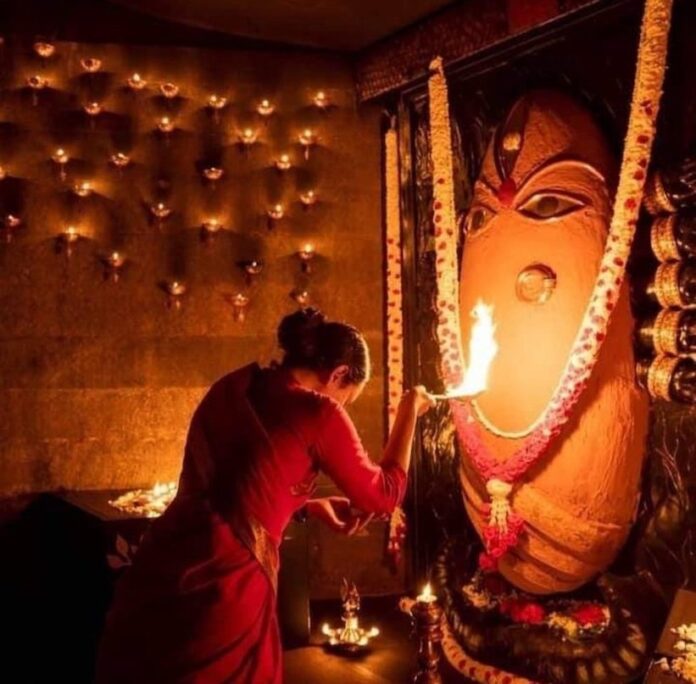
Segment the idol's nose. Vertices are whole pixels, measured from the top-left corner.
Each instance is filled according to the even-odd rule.
[[[540,263],[533,263],[524,268],[518,275],[516,283],[516,293],[519,300],[526,302],[540,304],[547,302],[550,298],[555,290],[557,279],[556,273],[547,265]]]

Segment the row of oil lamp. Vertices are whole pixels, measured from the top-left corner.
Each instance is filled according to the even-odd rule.
[[[115,250],[99,256],[105,268],[104,277],[118,283],[127,259],[126,253]],[[171,308],[180,309],[183,298],[187,291],[186,283],[179,279],[170,279],[162,282],[161,286],[167,295],[167,305]],[[67,225],[56,238],[58,247],[70,258],[75,245],[83,236],[75,225]],[[317,255],[316,247],[308,241],[295,253],[300,263],[302,273],[309,275],[311,271],[311,263]],[[264,265],[261,260],[248,260],[237,263],[244,272],[247,286],[253,285],[254,279],[263,272]],[[239,322],[245,321],[247,307],[250,302],[249,296],[243,293],[238,293],[228,299],[233,307],[235,319]],[[291,291],[290,295],[302,308],[310,303],[309,291],[302,289]],[[14,229],[21,224],[17,217],[9,215],[5,220],[5,226],[11,225]]]
[[[71,160],[69,153],[65,148],[59,147],[54,150],[51,159],[58,169],[60,181],[65,181],[67,177],[67,167]],[[131,164],[132,158],[123,152],[116,152],[109,157],[109,162],[118,169],[123,169]],[[273,162],[273,166],[280,172],[290,171],[293,165],[290,154],[282,152]],[[211,166],[203,168],[201,173],[206,180],[213,182],[220,180],[224,176],[225,170],[220,167]],[[310,190],[301,194],[300,198],[303,204],[308,206],[314,204],[316,200],[315,192]],[[75,192],[83,196],[90,194],[91,187],[88,181],[74,186]],[[0,180],[4,179],[9,173],[4,166],[0,165]]]
[[[206,106],[212,111],[215,116],[228,105],[229,101],[226,96],[214,93],[207,97]],[[148,81],[139,72],[134,72],[124,80],[124,84],[133,91],[141,91],[148,87]],[[49,79],[41,74],[32,74],[26,78],[26,84],[35,94],[49,86]],[[169,100],[177,98],[181,93],[180,88],[176,83],[170,81],[157,84],[158,90],[163,97]],[[94,57],[85,57],[80,60],[80,65],[85,73],[94,74],[102,71],[103,63],[101,59]],[[325,111],[331,107],[331,102],[325,91],[317,90],[311,98],[312,105],[321,111]],[[255,111],[264,118],[270,117],[276,110],[276,105],[268,98],[262,98],[256,104]],[[49,59],[57,52],[54,44],[43,42],[38,42],[34,44],[34,51],[43,59]],[[85,111],[92,116],[101,112],[101,105],[97,102],[92,102],[85,105]]]

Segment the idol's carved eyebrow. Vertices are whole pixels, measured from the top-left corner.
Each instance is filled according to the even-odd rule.
[[[497,197],[497,190],[493,186],[491,182],[487,180],[483,175],[476,182],[475,189],[482,189],[489,195],[494,198]]]

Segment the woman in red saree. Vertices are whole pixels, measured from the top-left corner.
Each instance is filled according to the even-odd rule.
[[[389,514],[404,496],[416,418],[433,403],[420,386],[404,394],[380,466],[370,461],[343,406],[356,399],[369,378],[369,355],[364,339],[354,327],[328,320],[316,309],[304,309],[284,318],[277,333],[284,356],[281,364],[262,369],[256,363],[237,370],[215,382],[195,411],[189,430],[177,497],[149,529],[132,564],[120,582],[107,621],[97,663],[97,684],[279,684],[282,680],[282,653],[276,618],[276,588],[279,543],[290,518],[302,508],[343,533],[352,533],[374,514]],[[319,471],[325,472],[349,498],[310,498]]]

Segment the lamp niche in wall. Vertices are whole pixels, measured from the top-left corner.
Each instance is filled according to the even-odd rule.
[[[272,205],[267,209],[268,226],[269,230],[274,228],[279,221],[284,218],[285,214],[285,209],[283,203],[276,203]]]
[[[313,98],[313,103],[316,107],[322,111],[324,111],[330,106],[330,102],[328,97],[323,90],[318,90],[315,94]]]
[[[275,168],[281,172],[289,171],[292,167],[292,163],[290,155],[287,153],[281,153],[276,159],[274,163]]]
[[[125,266],[126,260],[126,255],[120,251],[115,250],[101,256],[101,260],[104,267],[104,279],[115,283],[119,281],[123,267]]]
[[[118,169],[119,175],[123,175],[123,171],[131,162],[130,156],[125,153],[121,152],[115,152],[109,157],[109,161],[114,167]]]
[[[70,160],[69,156],[65,149],[58,147],[54,152],[51,158],[54,163],[58,168],[59,172],[59,177],[61,181],[66,181],[66,167]]]
[[[211,94],[208,98],[207,103],[207,107],[212,114],[213,120],[217,125],[219,123],[221,111],[227,106],[227,97],[215,94]]]
[[[49,79],[38,74],[34,74],[27,77],[26,83],[32,94],[32,102],[33,106],[37,106],[39,102],[39,93],[49,86]]]
[[[56,239],[56,245],[58,253],[63,252],[67,258],[72,256],[75,247],[80,239],[83,237],[78,227],[72,224],[71,224],[64,227],[58,235]]]
[[[316,255],[316,249],[312,243],[305,243],[297,253],[299,259],[301,264],[301,271],[306,274],[311,274],[311,263]]]
[[[306,127],[298,134],[298,142],[303,146],[305,159],[308,161],[310,149],[317,144],[318,138],[316,132],[312,128]]]
[[[234,295],[225,295],[224,298],[232,307],[234,320],[239,323],[243,323],[246,319],[247,309],[250,303],[250,297],[242,292],[239,292]]]
[[[253,145],[257,143],[258,139],[258,131],[251,127],[246,127],[237,132],[237,137],[240,148],[246,155]]]
[[[3,219],[0,227],[4,241],[8,243],[12,242],[15,234],[21,225],[22,221],[18,216],[8,213]]]
[[[261,260],[253,259],[255,260],[244,260],[237,263],[244,273],[246,286],[253,286],[255,280],[261,273],[263,271],[264,265]]]
[[[208,244],[212,240],[219,231],[223,229],[223,225],[217,217],[209,217],[202,221],[200,234],[201,242]]]
[[[182,306],[184,297],[187,291],[186,283],[180,279],[167,279],[160,283],[160,287],[164,292],[166,296],[165,302],[168,309],[180,310]]]

